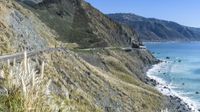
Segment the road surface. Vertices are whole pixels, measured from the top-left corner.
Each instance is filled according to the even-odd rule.
[[[8,55],[0,56],[0,62],[4,62],[10,60],[11,61],[16,60],[20,60],[24,58],[24,52],[19,52],[21,53],[17,53]],[[36,51],[33,51],[27,52],[27,57],[30,57],[35,56],[40,54],[45,53],[56,51],[61,50],[61,48],[47,48],[45,49],[40,50]]]
[[[19,52],[21,53],[17,53],[8,55],[0,56],[0,62],[5,62],[9,60],[11,61],[16,60],[22,60],[24,57],[24,52]],[[57,51],[66,50],[63,48],[48,48],[40,50],[36,51],[33,51],[27,52],[27,57],[30,57],[38,55],[43,53],[47,53],[55,51]],[[139,47],[139,48],[123,47],[105,47],[103,48],[95,48],[79,49],[80,50],[88,51],[93,50],[104,49],[108,50],[107,49],[113,50],[111,49],[119,49],[125,51],[133,51],[131,50],[136,49],[145,50],[145,48]]]

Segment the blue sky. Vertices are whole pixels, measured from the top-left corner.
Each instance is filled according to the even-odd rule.
[[[113,13],[122,12],[129,13],[133,13],[146,17],[150,17],[162,19],[166,20],[173,21],[177,22],[183,25],[195,27],[199,27],[200,29],[200,0],[85,0],[88,1],[90,3],[95,7],[104,13]]]

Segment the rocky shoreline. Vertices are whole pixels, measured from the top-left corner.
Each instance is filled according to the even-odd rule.
[[[180,112],[192,112],[192,110],[187,103],[186,103],[180,98],[179,97],[170,95],[171,96],[166,96],[168,100],[169,102],[170,100],[170,105],[168,107],[169,111],[172,107],[172,110],[176,109],[175,110],[175,111]]]
[[[165,97],[166,101],[165,100],[166,104],[166,108],[167,108],[169,112],[193,112],[192,108],[189,108],[191,107],[180,98],[178,96],[172,95],[167,95],[163,94],[166,98]],[[146,79],[145,83],[150,85],[156,88],[156,86],[160,85],[160,83],[154,79],[151,78],[147,76]],[[168,89],[170,92],[170,88],[167,87],[162,85],[163,90],[166,89]],[[146,69],[146,74],[147,72],[147,71],[151,69],[153,67],[148,67],[150,68]],[[163,61],[159,61],[157,64],[161,63]],[[161,91],[160,91],[161,93],[163,92]]]

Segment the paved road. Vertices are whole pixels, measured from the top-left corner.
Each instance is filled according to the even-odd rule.
[[[146,47],[142,46],[139,47],[139,48],[125,47],[111,47],[97,48],[93,48],[79,49],[80,50],[85,51],[98,50],[103,49],[107,50],[111,50],[118,49],[124,51],[130,51],[135,49],[140,50],[146,50]]]
[[[0,56],[0,62],[4,62],[10,60],[11,61],[16,60],[20,60],[24,58],[24,52],[19,52],[21,53],[17,53],[8,55]],[[36,51],[33,51],[27,52],[27,57],[30,57],[38,55],[42,53],[47,53],[60,50],[63,48],[47,48],[45,49],[40,50]]]
[[[20,60],[24,58],[24,52],[19,52],[21,53],[18,53],[7,55],[0,56],[0,62],[4,62],[9,60],[11,61],[16,60]],[[38,55],[43,53],[47,53],[55,51],[57,51],[66,50],[63,48],[47,48],[45,49],[44,49],[36,51],[27,52],[27,57],[30,57]],[[80,49],[81,50],[87,51],[91,50],[106,49],[119,49],[125,51],[130,51],[134,49],[139,49],[143,50],[141,49],[145,50],[145,48],[139,48],[123,47],[107,47],[103,48],[96,48]]]

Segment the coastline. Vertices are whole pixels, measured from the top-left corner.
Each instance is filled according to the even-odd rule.
[[[200,41],[200,40],[198,41],[143,41],[144,45],[146,43],[199,43]]]
[[[146,75],[150,80],[147,81],[147,83],[153,86],[160,92],[165,96],[166,96],[166,99],[170,102],[167,105],[168,110],[175,111],[173,110],[180,112],[199,112],[199,111],[192,101],[187,98],[180,95],[176,92],[171,89],[173,88],[162,79],[154,75],[152,75],[156,72],[160,71],[160,70],[163,66],[167,66],[167,62],[165,61],[160,61],[159,63],[155,64],[150,68],[146,71]]]

